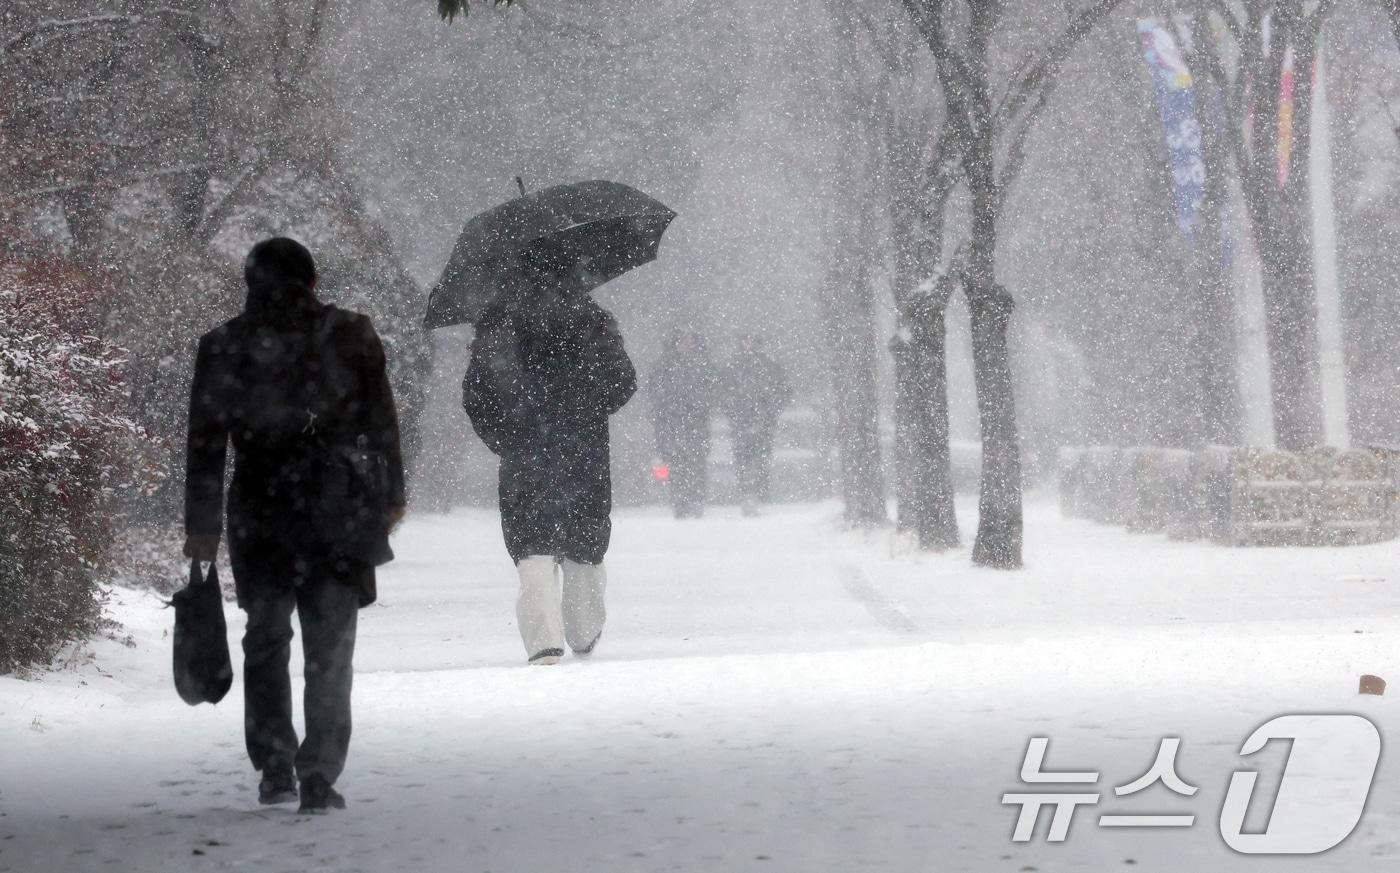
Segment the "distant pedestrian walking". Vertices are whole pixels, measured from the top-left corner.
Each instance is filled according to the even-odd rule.
[[[715,374],[702,335],[689,331],[681,331],[669,336],[662,356],[652,372],[649,382],[652,404],[653,422],[657,451],[669,469],[668,485],[674,514],[678,518],[701,517],[707,495],[707,482],[710,447],[710,421],[715,391]]]
[[[740,338],[737,351],[724,368],[721,380],[721,401],[723,409],[730,421],[737,483],[745,514],[755,514],[759,505],[769,500],[775,429],[781,412],[791,401],[791,388],[783,368],[763,351],[761,339],[755,335],[746,335]]]
[[[405,497],[397,418],[380,341],[368,317],[318,302],[314,293],[317,277],[311,254],[296,241],[280,237],[256,244],[244,263],[248,292],[245,312],[200,338],[191,393],[186,488],[186,557],[213,562],[224,526],[224,481],[227,444],[232,441],[235,462],[226,508],[230,558],[240,606],[248,613],[244,647],[245,737],[252,764],[260,773],[259,802],[280,803],[300,798],[302,811],[318,812],[345,806],[333,787],[345,764],[351,732],[352,664],[358,609],[376,600],[375,565],[389,560],[388,533],[404,514]],[[292,687],[288,668],[294,611],[299,613],[305,662],[305,738],[299,745],[292,717]]]
[[[614,318],[587,295],[587,262],[577,260],[545,238],[526,250],[522,258],[527,283],[493,302],[478,320],[470,364],[463,383],[463,405],[477,434],[499,458],[499,501],[506,546],[521,578],[516,612],[529,663],[553,664],[563,655],[565,642],[578,656],[592,653],[604,629],[606,574],[603,563],[610,539],[611,491],[608,418],[624,406],[636,389],[636,375]]]

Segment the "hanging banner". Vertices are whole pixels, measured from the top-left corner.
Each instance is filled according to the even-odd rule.
[[[1173,182],[1173,196],[1178,225],[1183,235],[1190,239],[1205,200],[1206,169],[1202,149],[1202,129],[1196,114],[1192,78],[1175,36],[1164,22],[1157,19],[1138,19],[1137,32],[1150,70],[1164,128]]]

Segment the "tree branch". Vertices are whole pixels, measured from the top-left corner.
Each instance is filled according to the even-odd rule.
[[[1390,22],[1393,36],[1398,46],[1400,46],[1400,0],[1380,0],[1380,5],[1385,12]]]
[[[1017,116],[1031,102],[1043,102],[1042,91],[1049,87],[1059,68],[1083,39],[1098,22],[1122,4],[1123,0],[1096,0],[1091,5],[1072,15],[1070,22],[1062,33],[1039,58],[1025,61],[1012,76],[1005,95],[996,113],[998,120],[1006,122]]]
[[[1035,122],[1048,101],[1051,91],[1050,87],[1042,87],[1034,104],[1022,115],[1017,129],[1008,148],[1005,163],[997,179],[996,212],[999,216],[1007,200],[1011,183],[1015,181],[1023,167],[1026,159],[1026,145]]]
[[[1242,41],[1245,37],[1245,25],[1237,18],[1226,0],[1207,0],[1206,6],[1217,13],[1226,27],[1237,42]]]
[[[865,30],[872,48],[875,52],[879,53],[885,68],[893,70],[900,66],[899,50],[893,38],[885,38],[879,30],[874,17],[869,11],[859,4],[853,4],[852,9],[852,16]]]
[[[441,18],[450,23],[455,19],[456,15],[460,14],[466,17],[470,11],[470,0],[438,0],[438,12]],[[513,0],[491,0],[493,6],[512,5]]]
[[[328,0],[314,0],[310,14],[310,19],[303,37],[302,44],[298,57],[297,79],[303,78],[307,73],[315,58],[315,52],[324,21]]]
[[[926,207],[929,211],[925,218],[933,218],[941,214],[946,207],[947,201],[964,176],[961,147],[965,141],[945,135],[938,140],[931,158],[925,180]]]
[[[924,40],[931,46],[934,40],[924,0],[901,0],[901,4],[904,8],[911,22]],[[932,0],[933,3],[939,0]]]
[[[1390,128],[1398,144],[1400,144],[1400,121],[1391,108],[1387,97],[1377,89],[1376,94],[1379,100],[1382,109],[1385,113],[1390,122]]]
[[[1240,120],[1245,118],[1244,108],[1246,77],[1238,74],[1232,79],[1225,67],[1225,63],[1218,46],[1212,49],[1210,40],[1197,40],[1190,61],[1192,69],[1204,69],[1206,78],[1216,87],[1225,103],[1226,117],[1223,127],[1229,154],[1239,168],[1243,168],[1246,161],[1244,131]],[[1248,33],[1232,16],[1228,28],[1241,46],[1248,37]],[[1209,4],[1221,15],[1231,15],[1223,2]]]
[[[1314,41],[1325,24],[1326,20],[1335,9],[1337,4],[1335,0],[1319,0],[1318,4],[1311,13],[1306,14],[1300,24],[1299,33],[1300,42],[1306,40],[1309,44]]]
[[[25,43],[46,32],[75,29],[90,26],[106,26],[129,25],[139,22],[141,17],[137,15],[112,13],[108,14],[94,15],[76,19],[52,20],[44,21],[22,32],[5,44],[3,54],[9,54],[26,50]]]
[[[611,39],[602,31],[585,25],[555,13],[545,13],[537,9],[533,3],[526,0],[509,0],[506,4],[519,8],[527,19],[557,38],[579,40],[600,49],[616,51],[647,45],[674,36],[677,29],[692,17],[699,7],[696,0],[687,0],[684,10],[677,15],[674,21],[661,25],[656,31],[637,38],[624,41]],[[503,5],[497,0],[496,5]]]
[[[177,176],[203,169],[210,169],[215,166],[210,163],[193,163],[164,167],[158,170],[139,173],[129,173],[115,178],[106,177],[40,187],[16,190],[10,193],[17,198],[40,197],[55,194],[97,188],[121,187],[149,179],[170,176]]]
[[[258,149],[250,161],[243,166],[225,196],[202,216],[195,229],[195,235],[202,243],[207,243],[213,239],[230,215],[242,196],[261,180],[273,162],[274,153],[279,151],[278,143],[272,141],[267,147]]]
[[[971,77],[965,60],[949,45],[943,20],[943,0],[901,0],[915,26],[933,54],[937,66],[939,79],[944,84],[946,102],[951,89],[965,93],[971,82]]]
[[[43,44],[30,42],[43,35],[94,26],[114,27],[119,26],[135,27],[152,18],[171,17],[207,23],[210,19],[197,13],[166,6],[152,8],[141,13],[106,13],[71,19],[53,19],[42,21],[23,31],[0,47],[0,55],[9,55],[31,50]]]

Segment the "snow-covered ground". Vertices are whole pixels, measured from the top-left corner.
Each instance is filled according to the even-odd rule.
[[[298,818],[293,807],[259,808],[241,740],[240,683],[219,707],[186,708],[169,686],[169,615],[150,594],[118,592],[111,609],[135,645],[98,641],[88,659],[34,681],[0,679],[0,871],[134,870],[714,871],[1393,870],[1400,861],[1400,794],[1395,763],[1383,756],[1366,816],[1348,842],[1321,857],[1281,858],[1234,855],[1218,835],[1217,818],[1232,771],[1256,767],[1276,786],[1285,748],[1242,759],[1239,745],[1260,724],[1282,713],[1361,712],[1391,740],[1397,724],[1395,700],[1356,695],[1360,673],[1400,678],[1400,544],[1333,550],[1224,550],[1064,520],[1047,501],[1028,507],[1026,570],[1012,574],[971,569],[966,554],[911,556],[888,535],[842,533],[835,505],[779,508],[754,521],[722,507],[700,522],[675,522],[659,509],[618,513],[610,562],[609,628],[593,660],[527,668],[513,624],[514,579],[493,513],[470,511],[412,520],[394,542],[401,559],[381,575],[381,603],[361,614],[351,761],[341,784],[351,808],[332,817]],[[1029,738],[1051,737],[1047,770],[1101,770],[1100,790],[1103,803],[1080,810],[1066,842],[1054,844],[1011,841],[1017,810],[1000,802],[1014,790]],[[1201,790],[1190,799],[1158,787],[1118,799],[1111,790],[1147,772],[1163,736],[1181,737],[1179,774]],[[1113,830],[1097,827],[1099,813],[1195,813],[1191,830]],[[1324,778],[1316,779],[1317,822],[1333,815]],[[241,634],[241,613],[229,607],[232,638]]]

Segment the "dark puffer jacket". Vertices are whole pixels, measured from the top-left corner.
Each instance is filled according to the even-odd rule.
[[[623,407],[636,390],[636,375],[613,317],[584,294],[546,302],[502,304],[490,308],[478,323],[470,364],[463,383],[463,405],[477,434],[500,459],[499,498],[506,548],[514,561],[533,555],[551,555],[582,563],[601,563],[610,539],[611,492],[608,418]]]

